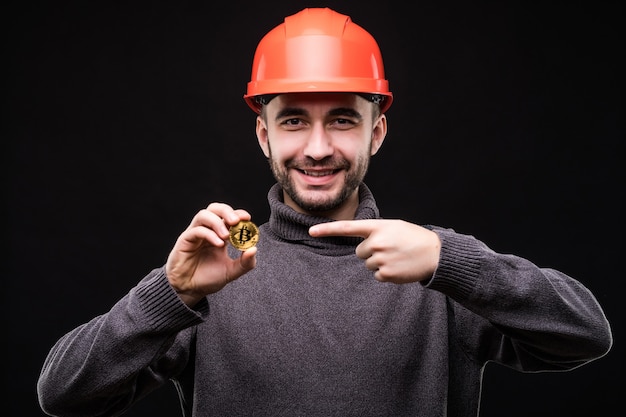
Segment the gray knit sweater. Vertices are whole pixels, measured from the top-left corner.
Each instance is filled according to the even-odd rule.
[[[41,406],[48,414],[60,416],[111,416],[120,414],[138,400],[171,379],[177,386],[186,416],[361,416],[478,416],[482,370],[489,360],[523,371],[554,371],[571,369],[607,354],[613,341],[608,322],[592,294],[577,281],[555,270],[539,268],[527,260],[495,252],[473,237],[433,226],[443,243],[438,271],[426,285],[379,283],[354,254],[359,238],[311,238],[307,228],[326,219],[300,215],[282,203],[280,189],[276,185],[269,191],[270,221],[261,226],[256,268],[189,310],[169,286],[162,267],[151,272],[108,312],[64,335],[52,349],[44,365],[38,385]],[[360,188],[359,220],[380,217],[372,194],[364,184]]]

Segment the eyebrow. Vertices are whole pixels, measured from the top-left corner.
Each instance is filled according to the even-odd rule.
[[[363,117],[362,114],[352,108],[348,107],[338,107],[330,110],[327,114],[329,116],[343,116],[357,119],[362,121]],[[308,112],[302,108],[296,107],[286,107],[278,112],[276,116],[276,120],[287,117],[298,116],[304,116],[308,115]]]

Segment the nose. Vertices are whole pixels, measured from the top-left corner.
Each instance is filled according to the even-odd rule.
[[[315,160],[321,160],[333,154],[334,150],[332,143],[332,139],[328,133],[324,128],[323,125],[314,125],[310,132],[304,150],[304,155]]]

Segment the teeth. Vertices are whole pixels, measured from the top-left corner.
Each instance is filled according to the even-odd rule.
[[[303,171],[306,175],[317,177],[326,176],[326,175],[330,175],[334,172],[332,170],[324,171],[305,171],[307,170]]]

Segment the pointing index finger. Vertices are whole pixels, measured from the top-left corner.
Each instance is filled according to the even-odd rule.
[[[342,236],[350,236],[366,238],[369,236],[374,229],[374,225],[373,220],[339,220],[325,223],[321,223],[313,226],[309,229],[309,234],[313,237]]]

